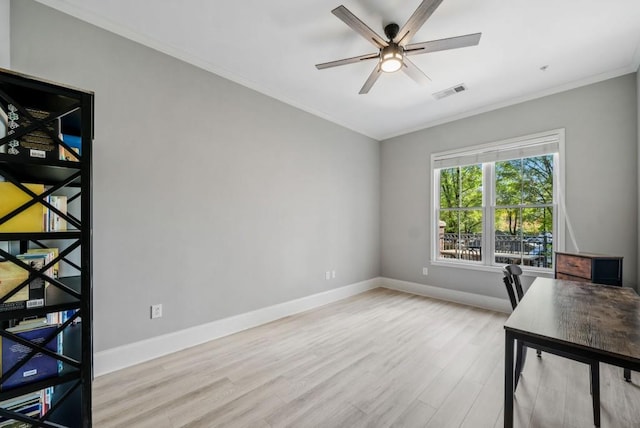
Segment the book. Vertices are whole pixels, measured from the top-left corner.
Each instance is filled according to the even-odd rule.
[[[49,387],[41,391],[41,397],[40,404],[41,402],[40,416],[44,416],[50,409],[52,405],[52,400],[54,391],[54,387]],[[58,361],[59,364],[62,364],[62,361]],[[61,351],[59,348],[58,352],[61,353]],[[63,335],[58,335],[61,336]]]
[[[49,231],[49,227],[51,220],[51,212],[50,208],[46,205],[44,205],[43,208],[43,216],[42,227],[43,231]],[[47,196],[43,199],[46,203],[50,203],[50,200],[51,196]]]
[[[21,332],[28,331],[41,328],[49,327],[53,326],[47,322],[47,317],[38,317],[34,318],[26,319],[21,321],[16,325],[5,330],[15,333]]]
[[[6,422],[3,422],[0,426],[0,428],[32,428],[33,426],[32,424],[24,422],[22,422],[14,420],[10,420]]]
[[[67,231],[67,223],[66,219],[53,211],[49,210],[50,211],[47,217],[49,221],[47,231]],[[64,214],[67,214],[67,196],[61,196],[51,195],[49,198],[49,203],[54,207]]]
[[[0,428],[29,428],[33,427],[33,425],[29,423],[12,420],[5,422],[0,425]]]
[[[79,158],[75,154],[81,155],[81,137],[73,135],[67,134],[62,134],[62,138],[63,142],[67,144],[73,151],[72,153],[61,145],[59,145],[59,159],[62,160],[78,162]]]
[[[7,400],[0,402],[0,407],[7,410],[23,414],[24,416],[35,417],[42,416],[43,414],[44,401],[40,392],[34,392],[32,393],[23,395]],[[0,416],[0,428],[4,428],[31,427],[31,424],[17,421],[5,416]]]
[[[29,299],[26,304],[27,308],[39,307],[44,306],[44,304],[46,281],[41,277],[32,273],[30,274],[29,291]],[[53,266],[43,272],[43,268],[52,260],[51,253],[37,254],[39,253],[28,253],[18,255],[17,258],[35,270],[40,271],[49,277],[53,277]]]
[[[56,159],[58,154],[58,142],[52,137],[60,134],[59,119],[56,119],[28,133],[15,138],[8,141],[5,153],[15,156],[22,157],[48,159]],[[22,128],[30,127],[34,122],[48,119],[52,116],[51,112],[29,107],[23,108],[31,117],[31,118],[24,114],[14,104],[8,104],[8,110],[7,135],[12,135],[18,132]]]
[[[51,260],[57,258],[59,254],[59,248],[33,248],[27,250],[27,254],[47,254],[51,253]],[[59,278],[59,261],[53,265],[52,270],[52,274],[55,279]]]
[[[0,386],[0,390],[6,390],[51,377],[57,376],[58,372],[58,368],[57,359],[38,352],[23,365]],[[28,341],[57,353],[57,338],[53,337],[46,342],[47,338],[53,334],[57,327],[54,325],[46,325],[33,328],[30,324],[22,325],[22,323],[15,327],[9,328],[7,330]],[[32,349],[16,342],[6,337],[2,337],[1,343],[0,362],[3,375],[19,362],[25,359]]]
[[[6,400],[0,402],[0,407],[6,409],[14,409],[28,403],[39,401],[40,395],[38,392],[33,392],[31,393],[19,396]]]
[[[61,324],[65,323],[68,319],[72,317],[77,310],[65,310],[67,311],[58,312],[56,316],[51,317],[55,322],[49,321],[49,315],[47,316],[47,320],[49,324]],[[64,350],[64,346],[63,335],[59,333],[57,344],[58,353],[63,354]],[[64,368],[64,363],[58,359],[58,372],[62,372]],[[76,324],[81,321],[78,316],[71,324]]]
[[[0,225],[0,232],[44,232],[43,225],[44,206],[40,203],[36,203]],[[31,200],[31,197],[11,182],[0,182],[0,219]],[[40,184],[25,184],[23,185],[35,194],[42,194],[44,191],[44,185]]]
[[[26,280],[27,280],[29,275],[27,270],[10,261],[0,261],[0,297],[3,297],[13,290]],[[0,304],[0,311],[3,311],[17,309],[22,309],[26,307],[26,302],[29,298],[29,289],[26,283],[19,291],[7,299],[4,303]]]

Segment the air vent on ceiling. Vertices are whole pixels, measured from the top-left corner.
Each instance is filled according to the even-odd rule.
[[[467,90],[466,86],[462,83],[432,94],[435,99],[441,99],[455,94]]]

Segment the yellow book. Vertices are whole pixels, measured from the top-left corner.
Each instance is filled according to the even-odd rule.
[[[0,262],[0,297],[4,296],[14,289],[21,283],[28,278],[28,271],[9,261]],[[18,292],[8,299],[6,302],[27,301],[29,298],[29,286],[27,284]]]
[[[0,232],[40,232],[44,231],[44,220],[45,206],[39,203],[36,203],[14,217],[0,225]],[[0,182],[0,218],[31,200],[31,197],[12,183],[8,182]],[[24,184],[28,189],[37,194],[44,193],[44,185],[38,184]]]

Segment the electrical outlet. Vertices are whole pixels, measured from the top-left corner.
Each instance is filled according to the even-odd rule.
[[[331,273],[330,271],[326,271],[325,275],[325,279],[328,280],[332,279],[331,278]]]
[[[151,305],[151,311],[150,315],[151,319],[159,318],[162,317],[162,304]]]
[[[422,274],[425,276],[429,275],[428,274],[428,269],[427,267],[423,267]]]
[[[331,274],[332,279],[335,279],[336,277],[336,272],[337,271],[333,270],[332,269]]]

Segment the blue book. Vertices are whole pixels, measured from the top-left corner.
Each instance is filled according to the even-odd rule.
[[[23,365],[0,386],[1,390],[6,390],[59,375],[58,374],[58,365],[56,359],[38,352]],[[15,365],[19,362],[25,359],[27,355],[31,352],[31,348],[20,344],[2,336],[1,349],[2,356],[1,365],[3,375]],[[57,326],[48,325],[22,331],[14,331],[20,328],[19,326],[13,329],[7,329],[7,331],[13,331],[17,335],[35,344],[42,346],[47,337],[51,335],[56,330]],[[57,338],[53,337],[44,347],[56,353],[57,349]]]
[[[82,137],[68,134],[62,134],[62,138],[63,142],[67,145],[76,153],[80,155],[81,153],[81,145],[82,143],[81,138]],[[69,151],[60,146],[60,160],[74,161],[78,161],[78,158],[69,153]]]

